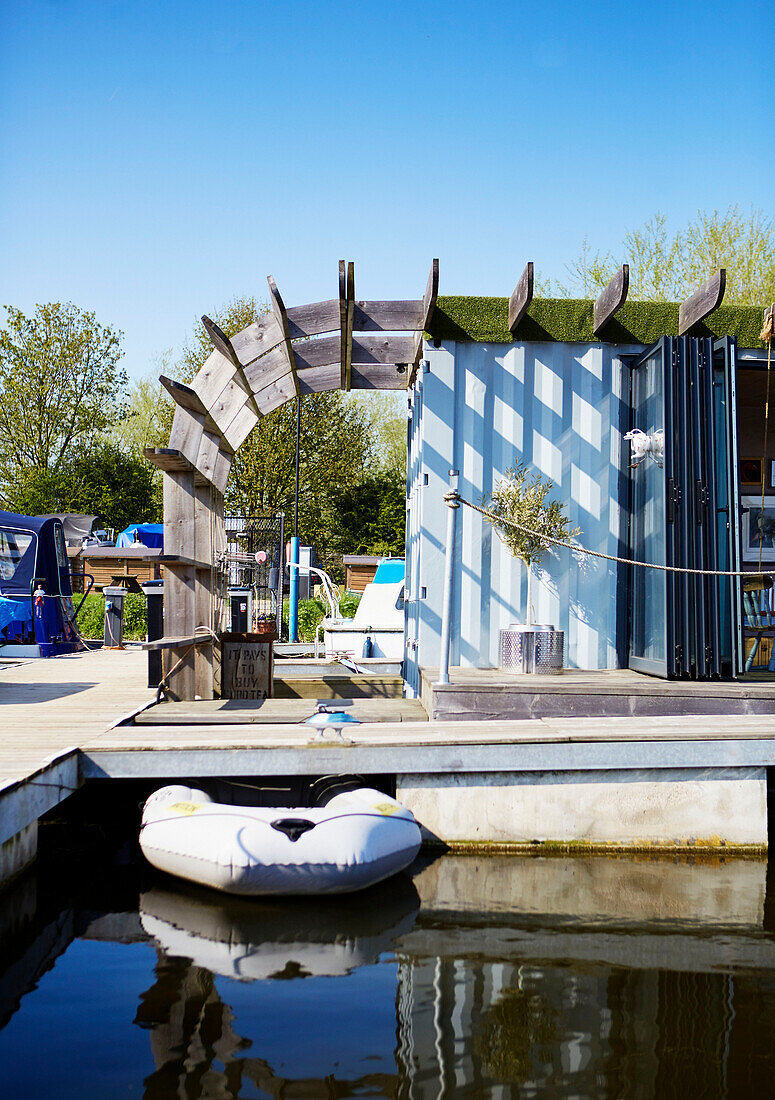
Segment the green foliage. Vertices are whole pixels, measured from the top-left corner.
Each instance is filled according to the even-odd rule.
[[[517,463],[496,486],[485,506],[501,520],[516,523],[530,531],[519,530],[508,523],[490,520],[512,554],[521,559],[529,568],[538,563],[552,545],[546,541],[545,536],[555,539],[566,540],[579,534],[581,529],[570,527],[562,505],[556,501],[546,502],[546,498],[553,488],[553,482],[543,479],[539,473],[530,473],[524,464]]]
[[[433,317],[432,336],[439,339],[493,343],[511,343],[513,339],[520,341],[557,341],[595,343],[600,339],[593,333],[593,300],[535,298],[513,337],[507,328],[508,298],[440,297]],[[605,329],[606,343],[648,345],[665,335],[678,335],[679,303],[627,301]],[[762,307],[723,305],[696,328],[696,335],[735,336],[741,348],[761,348]]]
[[[86,640],[103,639],[104,633],[105,597],[99,593],[92,593],[87,596],[76,621],[81,634]],[[147,633],[147,606],[146,597],[140,593],[128,593],[124,603],[124,640],[143,640]],[[77,595],[73,597],[76,608],[81,597]]]
[[[635,300],[682,301],[722,266],[727,274],[725,299],[727,303],[763,307],[775,300],[775,222],[754,208],[747,215],[736,205],[730,205],[726,211],[699,212],[686,228],[670,233],[666,216],[658,212],[641,227],[626,234],[618,254],[592,252],[585,238],[581,254],[568,268],[571,279],[570,286],[559,285],[564,295],[579,291],[586,297],[597,297],[620,265],[626,261],[630,268],[630,297]]]
[[[103,441],[65,456],[57,469],[26,469],[19,471],[6,488],[6,499],[11,510],[22,514],[35,515],[57,512],[77,512],[99,515],[107,526],[120,530],[132,522],[152,522],[161,519],[161,499],[152,469],[145,461],[122,451],[113,443]]]
[[[95,315],[71,304],[49,303],[38,306],[30,318],[14,307],[6,306],[6,327],[0,330],[0,446],[0,496],[6,499],[5,488],[19,476],[28,476],[31,471],[58,472],[75,450],[92,444],[124,411],[125,372],[119,369],[121,333],[97,323]]]
[[[405,477],[394,470],[378,470],[374,473],[366,473],[358,483],[343,485],[336,497],[336,503],[348,553],[399,556],[404,553],[405,539],[406,499]]]

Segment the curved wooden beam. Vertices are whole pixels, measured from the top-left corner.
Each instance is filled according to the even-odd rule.
[[[679,311],[678,335],[685,335],[693,326],[701,321],[720,306],[724,296],[726,281],[726,270],[722,267],[716,274],[706,281],[703,285],[681,304]]]
[[[593,316],[593,333],[597,336],[615,314],[625,303],[629,288],[629,264],[623,264],[618,270],[595,302]]]
[[[509,300],[508,311],[508,327],[513,337],[516,329],[532,302],[534,291],[534,262],[529,260]]]

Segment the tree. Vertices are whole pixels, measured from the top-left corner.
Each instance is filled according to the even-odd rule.
[[[580,256],[569,266],[570,284],[560,284],[558,289],[565,296],[580,294],[584,297],[596,297],[623,261],[630,264],[630,298],[636,300],[682,301],[718,268],[725,267],[727,272],[725,303],[761,306],[771,304],[775,298],[775,222],[758,209],[745,213],[735,204],[725,211],[699,212],[686,228],[670,233],[665,215],[657,213],[640,228],[627,233],[618,252],[592,252],[585,238]]]
[[[36,476],[50,482],[73,451],[87,447],[123,414],[126,373],[118,367],[121,333],[99,324],[93,314],[66,302],[38,305],[30,318],[13,306],[6,306],[6,327],[0,330],[0,387],[3,397],[0,407],[0,492],[7,501],[10,484]]]
[[[153,522],[161,519],[161,499],[156,489],[153,470],[147,462],[123,451],[115,444],[103,439],[94,443],[86,449],[68,454],[57,469],[38,470],[31,468],[20,471],[8,487],[9,507],[18,513],[36,515],[58,512],[76,512],[99,515],[107,526],[120,530],[133,522]]]

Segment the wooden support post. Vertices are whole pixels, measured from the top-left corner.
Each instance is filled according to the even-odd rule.
[[[282,347],[288,368],[292,375],[296,394],[298,395],[299,388],[293,349],[290,336],[288,316],[283,300],[277,288],[274,278],[270,275],[267,279],[269,287],[271,303],[275,318],[283,334],[284,340]]]
[[[438,296],[439,274],[439,261],[436,257],[433,261],[422,303],[421,324],[414,338],[413,354],[407,381],[407,387],[412,384],[422,353],[424,332],[429,329],[430,324]]]
[[[726,280],[726,270],[722,268],[680,305],[678,335],[685,335],[693,326],[701,321],[720,306],[724,296]]]
[[[342,336],[342,353],[344,357],[344,377],[343,388],[346,392],[353,385],[353,323],[355,319],[355,264],[351,261],[347,265],[347,281],[345,307],[345,324]]]
[[[597,336],[605,326],[626,301],[629,287],[629,264],[623,264],[619,269],[599,296],[594,304],[593,323],[593,332]]]
[[[221,494],[210,484],[195,484],[194,493],[194,521],[197,559],[203,563],[214,562],[214,514],[215,496]],[[195,608],[196,612],[195,627],[207,627],[214,632],[216,619],[215,610],[216,590],[218,583],[217,572],[214,565],[209,568],[197,568],[195,582]],[[214,661],[215,644],[194,647],[194,667],[195,695],[202,699],[213,699]]]
[[[344,260],[339,260],[339,310],[340,332],[340,379],[339,388],[344,390],[346,375],[346,354],[345,350],[347,319],[347,301],[346,296],[347,288],[346,265]]]
[[[509,300],[508,311],[508,327],[513,337],[518,326],[527,311],[533,298],[534,290],[534,264],[529,260]]]
[[[195,558],[195,475],[193,469],[165,471],[163,478],[164,512],[164,538],[165,552],[191,558]],[[197,572],[195,566],[182,564],[167,564],[165,568],[165,636],[184,637],[193,635],[197,624]],[[182,645],[163,650],[162,673],[167,682],[168,696],[175,700],[186,700],[195,698],[196,688],[194,647]]]

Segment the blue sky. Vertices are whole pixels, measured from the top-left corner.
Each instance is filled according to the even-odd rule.
[[[335,296],[338,259],[354,259],[359,298],[420,297],[432,257],[440,256],[440,293],[509,294],[527,259],[534,259],[538,278],[561,278],[587,236],[593,249],[616,248],[625,232],[660,210],[678,227],[698,211],[738,204],[775,212],[773,9],[772,3],[520,3],[370,3],[99,0],[0,0],[0,301],[31,311],[37,301],[71,300],[124,331],[125,366],[134,375],[150,372],[155,356],[186,341],[196,317],[243,293],[265,298],[266,275],[272,273],[288,305]]]

